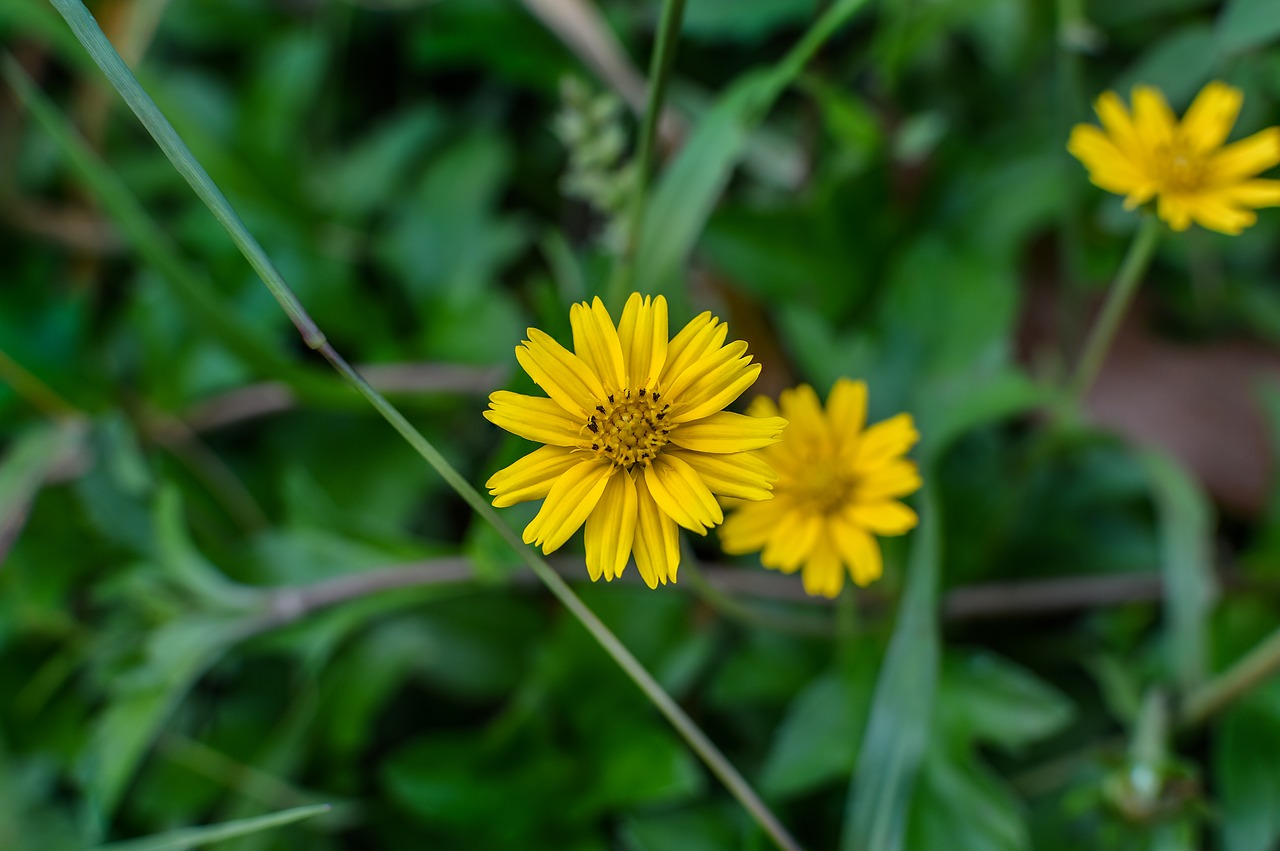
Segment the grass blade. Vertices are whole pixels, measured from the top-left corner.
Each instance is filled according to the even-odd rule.
[[[1206,676],[1208,664],[1208,619],[1217,595],[1217,587],[1212,562],[1212,512],[1206,497],[1185,469],[1160,452],[1148,451],[1142,457],[1152,486],[1159,526],[1161,570],[1163,574],[1167,658],[1178,686],[1184,693],[1200,685]]]
[[[658,181],[642,222],[635,259],[635,289],[647,293],[665,292],[669,297],[680,291],[675,282],[733,171],[744,156],[751,136],[778,97],[803,69],[822,44],[866,4],[869,0],[840,0],[831,6],[780,63],[765,72],[752,74],[737,81],[701,121],[677,157]]]
[[[841,851],[895,851],[903,847],[910,804],[917,775],[927,747],[938,671],[940,640],[936,613],[940,571],[941,519],[931,483],[927,478],[921,494],[921,522],[911,549],[908,583],[894,631],[876,686],[871,711],[849,792]]]
[[[294,808],[271,814],[200,827],[182,829],[151,837],[99,846],[95,851],[182,851],[285,826],[326,813],[331,809],[329,803]]]

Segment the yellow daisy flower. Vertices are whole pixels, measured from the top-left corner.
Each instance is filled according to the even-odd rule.
[[[585,523],[586,564],[592,580],[620,577],[632,552],[644,581],[652,588],[675,580],[680,558],[677,525],[701,534],[724,520],[716,496],[750,500],[768,500],[776,473],[752,452],[777,441],[787,421],[775,416],[759,418],[723,411],[754,382],[760,371],[740,341],[725,345],[727,326],[705,311],[669,341],[666,300],[632,294],[616,327],[601,300],[573,305],[570,311],[574,352],[533,327],[515,353],[520,364],[550,399],[500,391],[492,393],[485,417],[508,432],[545,445],[489,478],[487,485],[497,507],[546,498],[540,510],[524,530],[523,539],[549,553],[560,547]]]
[[[1092,182],[1105,190],[1126,196],[1125,205],[1129,210],[1157,197],[1157,214],[1175,230],[1186,230],[1193,220],[1208,229],[1234,235],[1257,221],[1252,208],[1280,205],[1280,180],[1256,179],[1256,175],[1280,163],[1280,127],[1272,127],[1230,145],[1223,146],[1238,116],[1242,101],[1241,91],[1220,82],[1211,82],[1199,93],[1179,124],[1160,91],[1147,85],[1134,88],[1132,115],[1113,91],[1102,94],[1094,106],[1103,128],[1084,124],[1073,127],[1067,150],[1087,167]]]
[[[865,429],[867,390],[864,382],[841,379],[833,387],[825,411],[813,388],[805,384],[780,394],[781,413],[789,422],[781,442],[757,453],[779,473],[771,501],[738,506],[725,521],[719,533],[723,549],[732,555],[760,551],[763,566],[789,573],[803,567],[802,578],[806,593],[834,598],[842,589],[846,568],[858,586],[866,586],[882,574],[882,555],[874,535],[901,535],[918,524],[916,512],[896,500],[919,489],[922,480],[914,463],[902,457],[920,438],[910,415],[901,414]],[[751,406],[751,413],[766,417],[780,412],[771,400],[758,397]]]

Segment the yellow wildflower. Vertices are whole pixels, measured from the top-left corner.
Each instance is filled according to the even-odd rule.
[[[856,584],[864,587],[882,574],[882,555],[874,535],[901,535],[918,524],[915,512],[895,499],[917,491],[922,481],[914,463],[902,457],[920,437],[909,414],[901,414],[865,429],[867,390],[864,382],[839,379],[832,390],[825,411],[813,388],[805,384],[780,394],[781,413],[789,422],[781,442],[758,452],[779,474],[771,501],[738,506],[719,529],[723,550],[734,555],[762,550],[762,565],[789,573],[803,567],[802,580],[807,594],[836,597],[842,588],[846,568]],[[759,397],[751,406],[751,413],[764,417],[780,412],[771,400]]]
[[[1224,146],[1241,108],[1242,92],[1220,82],[1211,82],[1199,93],[1179,124],[1160,91],[1147,85],[1134,88],[1132,115],[1113,91],[1102,94],[1094,106],[1103,128],[1082,124],[1074,126],[1067,149],[1087,167],[1092,182],[1105,190],[1126,196],[1125,207],[1132,209],[1156,197],[1158,215],[1175,230],[1185,230],[1193,220],[1208,229],[1234,235],[1256,222],[1254,208],[1280,205],[1280,180],[1256,179],[1256,175],[1280,163],[1280,127],[1269,128],[1240,141]]]
[[[666,300],[632,294],[616,327],[601,300],[573,305],[570,311],[574,352],[533,327],[515,353],[520,364],[550,399],[500,391],[491,394],[486,418],[509,432],[545,445],[490,478],[487,485],[497,507],[546,498],[540,510],[524,530],[523,539],[549,553],[560,547],[585,523],[586,564],[592,580],[620,577],[633,551],[641,576],[651,588],[675,579],[680,558],[677,524],[701,535],[724,519],[716,496],[750,500],[768,500],[776,473],[751,452],[776,442],[787,422],[779,417],[758,418],[722,411],[754,382],[760,371],[740,341],[724,345],[728,327],[705,311],[669,341]]]

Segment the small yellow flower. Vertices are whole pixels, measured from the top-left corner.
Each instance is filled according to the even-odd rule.
[[[867,394],[865,383],[841,378],[832,389],[825,412],[814,390],[805,384],[780,395],[781,414],[789,421],[781,442],[758,452],[779,474],[771,501],[738,506],[719,529],[723,550],[734,555],[762,550],[762,565],[789,573],[803,567],[802,580],[807,594],[836,597],[842,588],[847,568],[856,584],[864,587],[882,574],[882,555],[874,535],[901,535],[918,524],[915,512],[895,499],[916,491],[922,482],[915,464],[903,456],[920,437],[909,414],[900,414],[864,430]],[[776,415],[779,409],[767,398],[757,398],[750,412],[761,416]]]
[[[1220,82],[1211,82],[1199,93],[1179,124],[1159,90],[1145,85],[1134,88],[1132,115],[1113,91],[1102,94],[1094,106],[1103,128],[1082,124],[1074,126],[1067,149],[1087,167],[1092,183],[1106,190],[1126,196],[1125,205],[1129,210],[1157,197],[1157,214],[1175,230],[1186,230],[1193,220],[1208,229],[1234,235],[1257,221],[1252,208],[1280,205],[1280,181],[1255,178],[1260,173],[1280,163],[1280,128],[1274,126],[1240,141],[1224,146],[1241,108],[1242,92]]]
[[[496,391],[484,416],[507,431],[545,445],[489,478],[487,485],[497,507],[546,498],[540,510],[524,530],[523,539],[549,553],[560,547],[585,523],[586,564],[592,580],[620,577],[633,551],[642,578],[652,588],[675,580],[680,557],[677,525],[703,535],[724,519],[716,496],[750,500],[768,500],[776,473],[752,452],[777,441],[787,422],[779,417],[758,418],[722,411],[753,383],[761,370],[746,353],[746,342],[725,343],[728,327],[705,311],[669,341],[666,300],[632,294],[616,327],[601,300],[571,306],[574,352],[533,327],[515,353],[520,364],[550,399]]]

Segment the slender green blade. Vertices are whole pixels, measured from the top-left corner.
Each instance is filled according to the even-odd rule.
[[[876,687],[869,720],[851,783],[841,844],[842,851],[893,851],[903,847],[914,786],[928,743],[938,673],[940,637],[936,615],[941,555],[941,519],[931,484],[927,479],[922,492],[920,525],[911,550],[908,583],[894,631]]]
[[[641,292],[673,295],[681,290],[673,286],[732,173],[745,154],[751,137],[777,98],[800,73],[822,44],[866,4],[869,0],[844,0],[834,3],[781,62],[770,70],[750,74],[736,82],[706,115],[658,183],[641,225],[636,256],[635,288]]]
[[[1158,452],[1148,451],[1142,456],[1152,485],[1159,526],[1161,570],[1163,574],[1167,658],[1179,687],[1185,691],[1199,685],[1206,675],[1208,664],[1208,619],[1217,595],[1217,587],[1212,564],[1212,512],[1207,498],[1186,470],[1170,458]]]
[[[186,828],[151,837],[99,846],[97,851],[183,851],[288,825],[328,812],[331,808],[328,803],[295,808],[267,815],[194,828]]]

